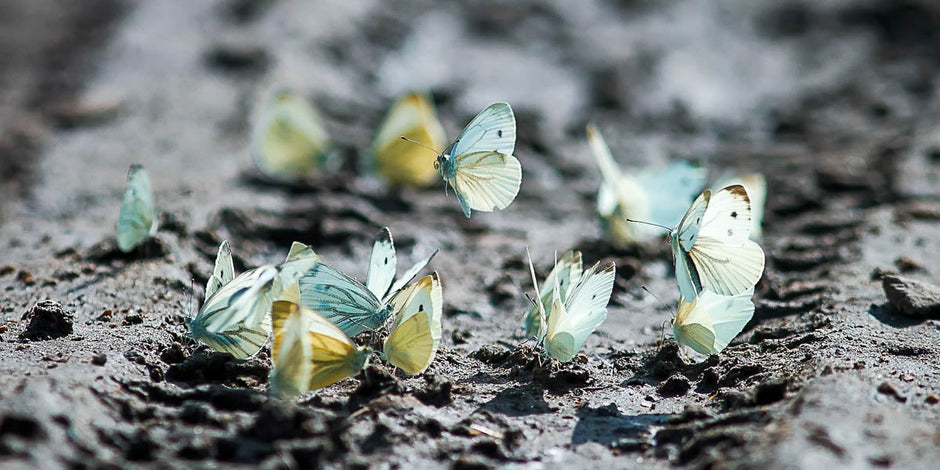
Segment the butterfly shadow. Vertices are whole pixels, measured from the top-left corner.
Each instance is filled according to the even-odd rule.
[[[514,417],[554,413],[556,409],[547,403],[544,398],[545,389],[541,385],[531,382],[518,384],[499,391],[496,396],[476,409],[473,414],[484,412]]]
[[[624,415],[613,402],[604,406],[583,408],[576,413],[578,421],[572,434],[571,443],[577,445],[593,442],[610,447],[630,451],[641,451],[653,447],[652,428],[664,425],[670,415],[666,414],[652,414]]]
[[[888,303],[884,303],[879,305],[872,304],[869,308],[868,313],[877,320],[884,324],[894,328],[904,328],[922,324],[927,318],[917,318],[904,315],[900,313]]]

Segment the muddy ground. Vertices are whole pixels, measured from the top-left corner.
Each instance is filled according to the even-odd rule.
[[[4,0],[0,2],[0,313],[0,466],[6,468],[231,467],[235,468],[370,467],[651,467],[936,468],[940,452],[940,320],[903,316],[886,299],[878,276],[890,271],[938,285],[940,242],[940,8],[930,1],[845,1],[601,2],[422,1],[206,2],[97,0],[63,8],[57,2]],[[362,278],[372,238],[381,226],[390,226],[405,264],[439,248],[431,267],[441,273],[445,296],[444,342],[435,362],[422,377],[393,376],[378,361],[360,376],[288,402],[267,395],[268,353],[240,362],[187,340],[183,320],[197,309],[218,241],[231,239],[238,269],[279,260],[294,239],[312,244],[332,264]],[[714,177],[728,171],[762,171],[770,180],[763,243],[768,265],[757,290],[755,319],[719,357],[691,356],[660,336],[678,298],[666,243],[619,249],[604,241],[594,216],[594,194],[600,178],[584,139],[584,124],[597,121],[622,164],[639,166],[686,158],[704,163]],[[393,98],[410,89],[429,89],[451,137],[482,106],[508,100],[516,110],[524,178],[519,197],[506,211],[465,218],[441,188],[396,191],[358,172],[359,159]],[[526,307],[524,246],[528,244],[544,276],[555,252],[580,247],[588,261],[615,260],[619,273],[607,321],[570,365],[543,360],[522,335],[521,314]],[[254,177],[249,152],[250,113],[266,91],[289,86],[317,102],[346,162],[342,177],[288,186],[269,185]],[[156,242],[131,257],[116,253],[113,229],[129,163],[148,166],[162,220]],[[25,314],[44,298],[60,303],[68,320],[31,336]]]

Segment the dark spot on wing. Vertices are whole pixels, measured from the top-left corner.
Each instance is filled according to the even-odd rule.
[[[423,312],[424,311],[423,304],[419,304],[419,308],[418,310],[419,312]]]
[[[499,138],[503,137],[503,132],[501,129],[497,131],[497,134]]]
[[[731,237],[733,236],[733,231],[732,229],[728,229],[728,236]]]
[[[388,259],[387,256],[384,260],[384,264],[386,264],[387,266],[388,262]]]
[[[738,215],[739,214],[735,211],[734,211],[731,213],[731,217],[736,219]]]

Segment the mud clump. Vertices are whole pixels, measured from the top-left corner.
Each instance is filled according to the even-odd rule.
[[[72,333],[74,318],[72,314],[65,311],[59,303],[53,300],[48,299],[40,301],[36,304],[22,317],[30,322],[25,331],[19,335],[19,339],[30,341],[52,339],[66,336]]]
[[[915,317],[940,318],[940,287],[904,277],[893,275],[885,275],[882,279],[882,286],[890,304],[899,312],[905,315]]]

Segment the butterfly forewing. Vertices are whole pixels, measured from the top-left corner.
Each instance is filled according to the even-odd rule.
[[[319,263],[307,272],[300,280],[300,299],[302,305],[319,313],[334,323],[349,336],[354,336],[366,331],[374,330],[384,324],[388,316],[388,311],[381,302],[366,286],[337,270],[323,263]]]
[[[495,103],[480,112],[466,127],[451,147],[448,153],[454,157],[470,153],[485,152],[494,152],[506,155],[513,155],[516,136],[516,125],[513,111],[507,103]]]
[[[751,214],[750,201],[744,187],[740,185],[733,185],[722,189],[711,196],[704,214],[699,231],[699,236],[706,237],[729,244],[740,244],[749,238],[751,226]]]
[[[366,286],[373,294],[377,298],[381,299],[385,297],[389,290],[395,277],[397,261],[396,254],[392,237],[388,228],[383,228],[374,243],[370,259],[370,263],[366,279]]]

